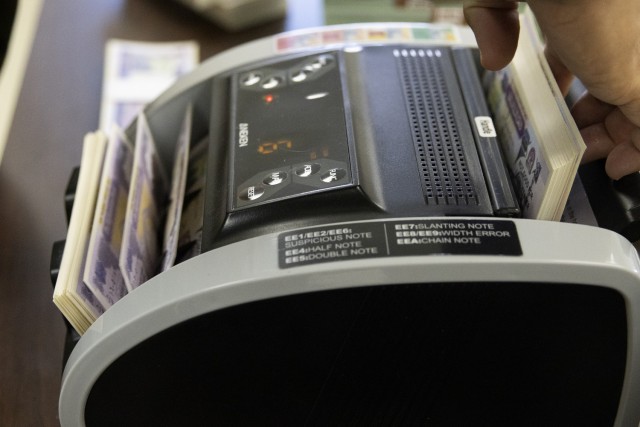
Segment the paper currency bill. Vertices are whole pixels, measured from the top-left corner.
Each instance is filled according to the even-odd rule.
[[[167,195],[167,181],[166,174],[160,161],[151,132],[144,114],[139,114],[137,122],[136,137],[134,153],[133,169],[127,205],[122,245],[119,263],[128,291],[132,290],[152,277],[157,273],[161,254],[161,229],[163,209]]]
[[[69,226],[68,232],[57,281],[54,289],[53,300],[65,317],[79,334],[83,334],[89,327],[104,311],[104,307],[82,280],[91,227],[94,214],[100,174],[104,158],[107,139],[102,132],[87,134],[84,139],[80,170]]]
[[[172,176],[171,190],[169,203],[165,225],[163,245],[163,253],[160,271],[164,271],[171,267],[175,262],[178,244],[178,234],[186,186],[188,168],[192,121],[192,107],[190,104],[186,111],[176,146]]]
[[[133,163],[133,148],[119,127],[114,125],[111,129],[102,174],[84,272],[84,282],[104,307],[108,308],[128,293],[119,264],[126,210]]]
[[[138,42],[123,40],[113,39],[108,41],[105,47],[105,62],[103,80],[103,88],[100,121],[100,128],[107,131],[114,122],[122,128],[127,127],[147,103],[153,100],[172,84],[178,77],[191,71],[199,62],[199,48],[197,43],[192,41],[176,42]]]
[[[206,177],[208,138],[204,138],[194,146],[190,155],[186,187],[186,192],[183,204],[178,239],[178,249],[177,262],[181,262],[199,254],[201,250],[203,220],[204,208],[204,189]]]

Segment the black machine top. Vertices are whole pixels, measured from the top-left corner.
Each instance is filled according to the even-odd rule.
[[[345,103],[337,51],[262,66],[234,74],[231,80],[232,92],[233,153],[233,193],[232,208],[237,209],[265,202],[299,195],[315,191],[344,186],[354,183],[350,162]]]
[[[203,250],[290,225],[313,225],[328,220],[345,220],[357,214],[358,218],[394,215],[451,216],[519,216],[519,208],[495,135],[486,133],[486,122],[491,120],[479,79],[474,50],[466,48],[436,47],[409,49],[392,46],[371,46],[352,52],[338,50],[313,53],[249,65],[217,79],[214,89],[211,138],[208,182],[215,191],[208,191],[204,227]]]

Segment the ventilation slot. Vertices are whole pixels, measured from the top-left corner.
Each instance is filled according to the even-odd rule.
[[[460,138],[446,81],[446,73],[455,73],[447,50],[434,48],[432,49],[399,49],[393,51],[399,65],[418,163],[425,200],[428,205],[477,205],[477,196],[469,172],[462,142]]]

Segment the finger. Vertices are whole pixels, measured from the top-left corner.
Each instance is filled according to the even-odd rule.
[[[518,5],[516,1],[498,0],[486,0],[484,1],[468,1],[464,3],[464,14],[467,22],[474,32],[480,50],[481,62],[484,67],[491,70],[497,70],[506,66],[512,59],[516,50],[519,32],[519,26]]]
[[[636,130],[636,126],[629,120],[619,108],[615,108],[605,117],[604,124],[608,134],[616,145],[623,144],[627,144],[631,142],[631,135]]]
[[[546,45],[544,53],[553,75],[563,95],[566,96],[573,80],[573,75],[564,64],[549,45]]]
[[[626,175],[640,171],[640,129],[636,129],[636,131],[632,134],[631,141],[628,143],[618,145],[610,153],[605,164],[605,172],[613,179],[619,179]]]
[[[580,132],[586,145],[586,150],[582,159],[582,163],[588,163],[592,161],[606,157],[612,151],[616,144],[608,133],[603,121],[586,127],[580,130]]]
[[[584,128],[604,121],[606,117],[615,107],[594,97],[590,93],[585,93],[574,105],[571,110],[573,116],[578,128]]]
[[[635,90],[636,97],[631,101],[625,104],[620,105],[619,107],[628,118],[633,123],[640,128],[640,82],[636,91]]]

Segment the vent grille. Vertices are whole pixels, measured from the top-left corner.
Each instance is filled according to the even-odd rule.
[[[433,48],[431,49],[397,49],[393,51],[399,65],[418,163],[425,201],[429,205],[478,205],[477,196],[469,172],[463,144],[460,137],[446,79],[447,73],[454,74],[454,69],[447,49]]]

